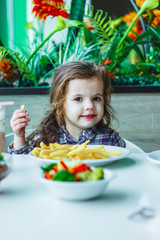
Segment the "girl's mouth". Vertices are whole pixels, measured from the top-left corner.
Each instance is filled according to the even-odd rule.
[[[85,115],[80,116],[86,119],[92,119],[97,115],[92,114],[89,114]]]

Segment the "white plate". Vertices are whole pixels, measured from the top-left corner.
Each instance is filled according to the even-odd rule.
[[[160,150],[156,150],[158,151],[152,151],[154,152],[147,153],[147,159],[155,163],[160,164]]]
[[[44,184],[45,184],[53,196],[54,197],[69,200],[84,200],[94,198],[101,195],[104,191],[107,186],[111,180],[115,178],[116,175],[112,171],[104,169],[104,179],[99,180],[95,181],[79,182],[71,182],[55,181],[46,179],[42,176],[40,177],[40,181]]]
[[[109,152],[117,152],[121,151],[122,152],[120,156],[112,156],[109,158],[103,159],[87,160],[83,160],[80,162],[82,162],[90,166],[100,166],[109,164],[113,162],[121,159],[126,157],[130,152],[128,149],[120,147],[112,146],[104,146],[106,151]],[[38,158],[40,157],[35,157],[31,151],[29,154],[29,155],[36,160],[40,161],[42,163],[57,163],[60,161],[58,160],[48,159]],[[96,147],[101,145],[89,145],[89,147]]]

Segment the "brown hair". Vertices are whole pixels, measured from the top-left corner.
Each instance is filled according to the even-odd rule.
[[[29,140],[37,134],[41,134],[41,138],[39,142],[42,141],[47,144],[51,142],[55,142],[57,139],[57,130],[59,126],[61,127],[62,123],[65,127],[64,114],[63,116],[64,110],[64,103],[66,95],[68,85],[70,80],[79,79],[87,79],[91,78],[95,76],[103,81],[104,89],[104,115],[102,119],[99,123],[99,127],[105,128],[110,127],[111,120],[114,116],[113,115],[114,111],[110,104],[111,100],[110,85],[110,81],[107,68],[104,64],[86,61],[72,61],[59,66],[55,69],[53,81],[50,90],[50,103],[51,107],[42,120],[39,126],[36,131],[35,131],[29,136]]]

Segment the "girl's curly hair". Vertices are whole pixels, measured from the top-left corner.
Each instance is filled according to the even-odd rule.
[[[46,144],[52,143],[56,141],[58,136],[57,135],[57,129],[63,125],[65,126],[64,115],[64,103],[66,96],[67,91],[67,87],[70,81],[76,79],[89,79],[93,77],[97,77],[99,79],[103,81],[104,89],[104,115],[102,119],[99,123],[99,127],[106,128],[110,127],[111,119],[114,118],[114,111],[110,104],[111,102],[110,81],[107,68],[104,64],[86,61],[72,61],[59,66],[55,69],[53,81],[50,90],[50,110],[46,114],[38,127],[27,139],[29,141],[33,139],[35,135],[40,134],[41,137],[35,142],[35,146],[39,144],[41,140]]]

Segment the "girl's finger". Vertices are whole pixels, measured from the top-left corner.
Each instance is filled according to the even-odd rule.
[[[26,123],[30,121],[30,119],[26,118],[19,118],[13,122],[13,126],[15,126],[21,123]]]
[[[17,120],[18,119],[23,118],[29,115],[29,113],[25,112],[21,113],[18,113],[12,116],[11,121],[13,122]]]
[[[31,120],[29,119],[23,118],[25,119],[19,119],[16,121],[11,123],[11,127],[14,129],[17,125],[22,124],[29,124],[27,123]]]
[[[25,108],[24,110],[18,109],[16,110],[15,110],[14,114],[16,114],[22,112],[26,112]]]

